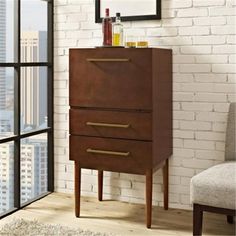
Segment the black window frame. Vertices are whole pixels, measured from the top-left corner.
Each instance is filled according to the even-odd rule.
[[[0,219],[9,215],[20,209],[21,209],[35,201],[39,200],[54,191],[54,143],[53,110],[53,96],[54,98],[53,89],[53,50],[54,46],[53,41],[53,9],[54,5],[53,0],[40,0],[47,2],[47,62],[21,62],[21,0],[15,0],[14,4],[14,52],[15,62],[0,62],[0,67],[7,67],[14,68],[14,135],[9,137],[0,139],[0,144],[2,144],[13,141],[14,143],[14,207],[5,212],[0,215]],[[31,132],[21,133],[20,129],[21,89],[21,67],[47,67],[47,99],[48,127],[44,129],[35,130]],[[20,164],[21,158],[20,154],[21,146],[21,140],[35,135],[41,134],[46,132],[47,136],[48,159],[47,163],[48,167],[47,172],[47,192],[33,198],[24,203],[21,203],[21,176]]]

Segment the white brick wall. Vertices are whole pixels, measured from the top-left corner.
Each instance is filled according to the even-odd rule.
[[[235,55],[236,51],[235,22],[236,9],[234,0],[162,0],[162,20],[158,21],[125,22],[125,30],[134,35],[147,36],[151,47],[168,47],[173,49],[174,117],[174,143],[173,155],[170,161],[170,206],[178,208],[189,208],[189,183],[192,176],[211,166],[224,160],[224,145],[227,114],[229,102],[236,101],[236,76]],[[72,47],[92,47],[101,44],[101,24],[94,24],[94,0],[55,0],[55,116],[55,175],[56,191],[73,193],[73,162],[69,161],[68,132],[68,49]],[[141,176],[106,172],[104,182],[104,197],[138,203],[144,203],[145,177]],[[82,195],[97,196],[97,182],[96,171],[88,170],[82,170]],[[154,176],[154,191],[153,204],[162,206],[162,176],[160,170]]]

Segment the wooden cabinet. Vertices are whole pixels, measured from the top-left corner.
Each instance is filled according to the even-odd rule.
[[[147,228],[151,227],[152,187],[152,174],[159,168],[163,168],[164,204],[166,210],[168,206],[168,159],[172,153],[172,51],[167,49],[153,49],[98,48],[94,49],[70,49],[69,56],[69,90],[70,112],[70,160],[75,161],[75,180],[76,216],[80,216],[80,194],[81,168],[98,169],[99,200],[102,200],[103,171],[112,171],[146,175],[146,202]]]

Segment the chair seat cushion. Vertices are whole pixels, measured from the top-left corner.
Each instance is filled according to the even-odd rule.
[[[194,203],[216,207],[230,209],[236,209],[236,162],[234,161],[232,162],[226,162],[212,167],[198,174],[191,179],[190,192],[190,198],[192,203]]]

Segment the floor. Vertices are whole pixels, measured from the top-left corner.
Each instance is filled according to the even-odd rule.
[[[145,224],[145,205],[133,204],[106,200],[102,202],[98,202],[96,198],[82,198],[81,207],[81,218],[76,218],[74,215],[74,200],[73,195],[58,193],[53,193],[42,199],[11,215],[0,220],[0,226],[12,220],[13,218],[36,219],[40,222],[61,224],[71,227],[79,227],[83,229],[87,229],[98,232],[111,232],[115,234],[124,236],[129,235],[141,236],[158,235],[162,236],[169,235],[177,235],[181,236],[188,235],[192,235],[192,211],[172,209],[165,211],[160,207],[153,207],[153,220],[152,229],[146,229]],[[203,235],[235,235],[235,225],[230,225],[226,223],[226,217],[222,215],[210,214],[204,214],[204,224]]]

